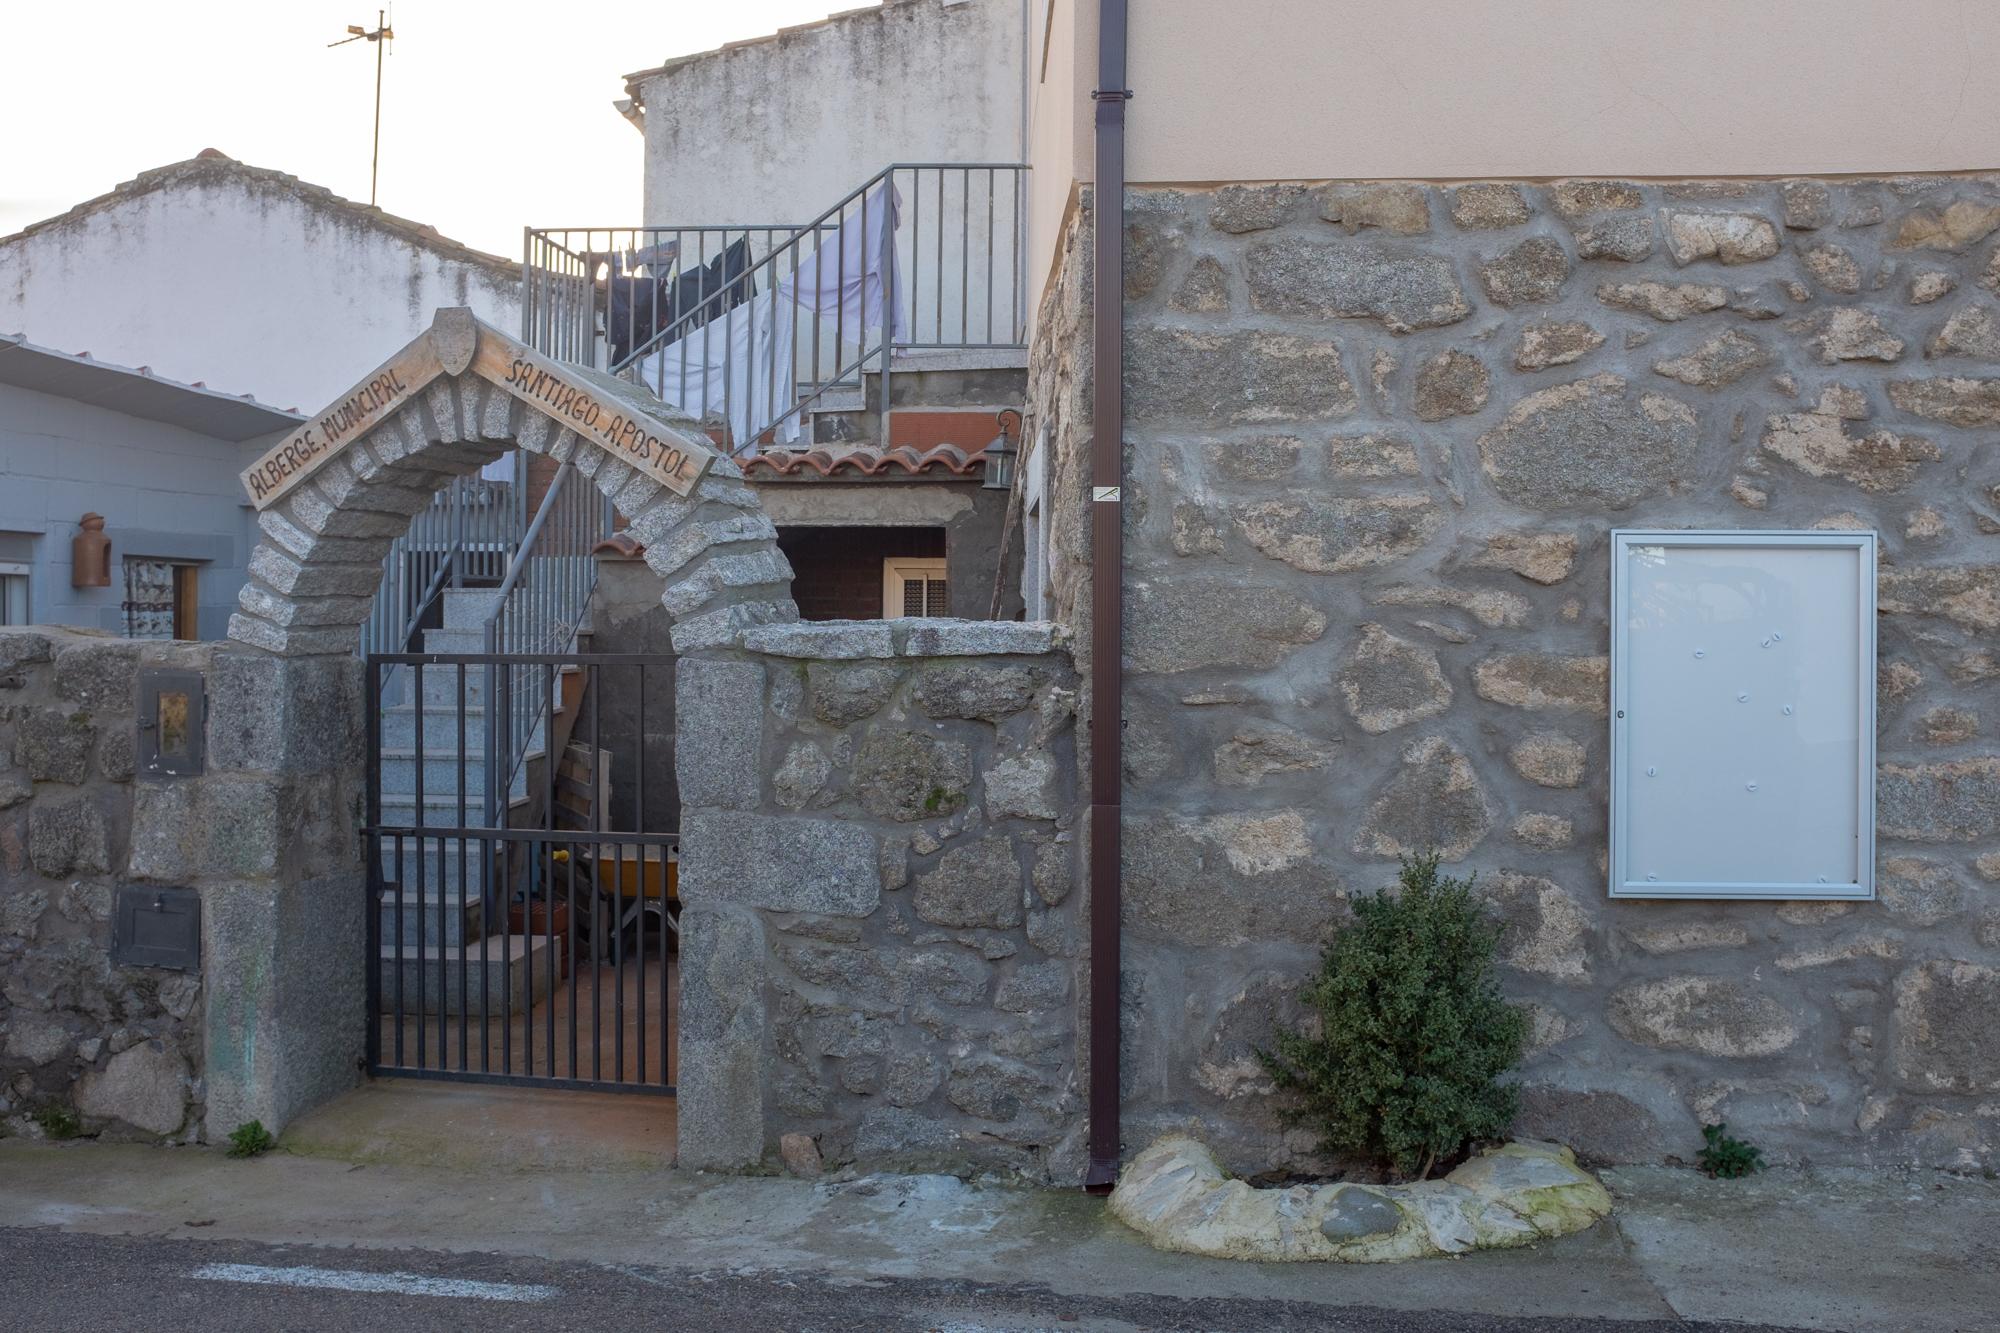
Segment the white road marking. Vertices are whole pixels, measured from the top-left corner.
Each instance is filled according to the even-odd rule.
[[[202,1265],[189,1273],[195,1279],[308,1288],[524,1302],[547,1301],[560,1294],[558,1288],[544,1285],[496,1283],[429,1277],[406,1273],[385,1273],[305,1267],[280,1267],[222,1263]]]

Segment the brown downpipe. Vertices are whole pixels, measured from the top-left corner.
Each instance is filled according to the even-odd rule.
[[[1092,308],[1094,385],[1092,457],[1092,751],[1090,774],[1090,988],[1089,1159],[1085,1188],[1105,1193],[1116,1183],[1121,1155],[1120,1110],[1120,1051],[1122,636],[1123,295],[1122,282],[1125,105],[1132,95],[1126,84],[1127,0],[1098,0],[1099,78],[1095,93],[1095,145]]]

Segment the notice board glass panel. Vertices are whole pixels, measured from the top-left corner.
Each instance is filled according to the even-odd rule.
[[[1848,532],[1619,532],[1613,532],[1611,894],[1638,897],[1873,898],[1875,534]]]

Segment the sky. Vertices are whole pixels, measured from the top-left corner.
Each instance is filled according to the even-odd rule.
[[[0,0],[0,86],[9,113],[0,144],[0,236],[61,212],[147,170],[214,148],[251,165],[282,170],[364,204],[368,198],[376,64],[374,44],[362,40],[328,50],[351,23],[375,29],[379,0],[102,0],[90,5]],[[625,225],[640,222],[643,137],[610,105],[625,95],[622,76],[669,59],[860,6],[861,0],[399,0],[383,86],[379,206],[479,248],[518,258],[523,226]]]

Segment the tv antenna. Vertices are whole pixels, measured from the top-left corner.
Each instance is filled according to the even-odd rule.
[[[373,32],[360,25],[348,25],[346,30],[350,36],[329,45],[329,49],[358,40],[365,40],[377,46],[377,71],[375,101],[373,151],[371,162],[370,206],[375,206],[379,171],[379,148],[381,117],[381,96],[383,69],[383,58],[395,34],[386,21],[386,11],[378,10],[378,26]]]

